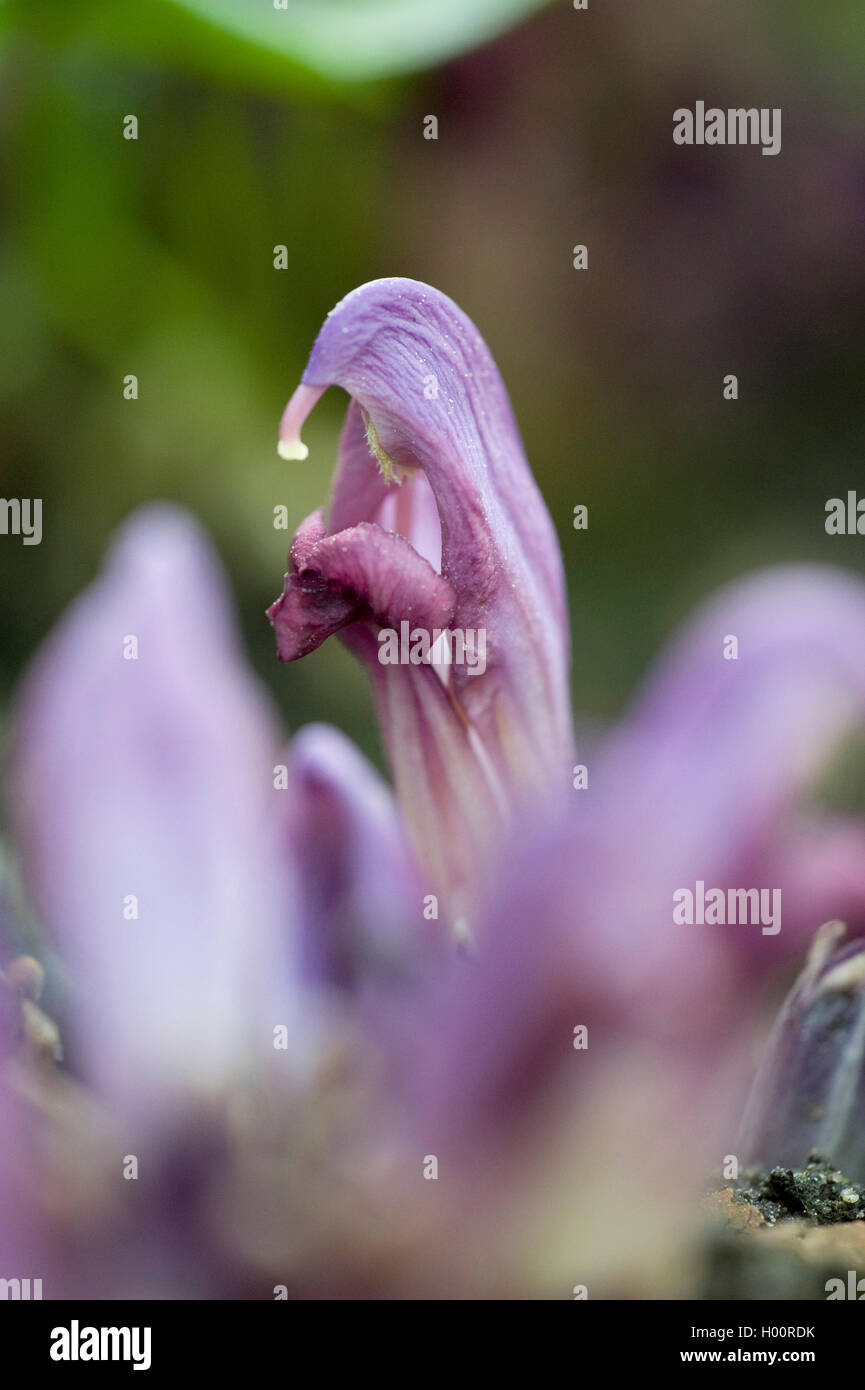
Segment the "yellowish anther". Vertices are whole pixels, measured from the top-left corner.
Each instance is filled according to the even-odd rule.
[[[370,417],[364,413],[365,430],[367,442],[371,452],[376,458],[383,477],[388,485],[395,482],[400,486],[407,474],[407,470],[394,463],[394,462],[381,446],[374,426]]]
[[[308,457],[309,449],[299,438],[295,439],[279,439],[277,449],[279,457],[287,461],[304,460]]]

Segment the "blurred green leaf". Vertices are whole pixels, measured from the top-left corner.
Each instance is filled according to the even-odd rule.
[[[173,0],[177,4],[251,42],[277,52],[329,78],[355,80],[377,78],[432,67],[491,39],[545,4],[547,0]]]
[[[830,4],[815,4],[813,0],[772,0],[767,12],[767,18],[778,38],[779,47],[793,50],[815,71],[815,59],[819,57],[821,62],[830,61],[838,77],[843,74],[844,82],[838,82],[839,93],[843,101],[845,84],[850,81],[852,89],[861,88],[863,77],[863,58],[865,54],[865,30],[861,0],[835,0]]]
[[[0,30],[16,31],[55,53],[89,47],[119,57],[218,78],[245,90],[284,91],[340,98],[360,107],[381,103],[388,79],[430,68],[486,43],[547,4],[550,0],[277,0],[287,8],[274,9],[275,0],[136,0],[135,5],[85,0],[0,0]]]

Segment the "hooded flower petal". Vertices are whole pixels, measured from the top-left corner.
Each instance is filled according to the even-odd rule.
[[[271,1049],[273,1026],[285,1022],[289,901],[278,859],[272,767],[276,736],[268,707],[243,667],[226,604],[223,579],[197,528],[186,516],[165,506],[136,513],[115,542],[105,572],[63,616],[28,673],[19,701],[13,773],[18,829],[30,894],[68,964],[74,986],[72,1056],[104,1093],[128,1108],[162,1104],[185,1087],[206,1091]]]
[[[295,659],[337,630],[370,668],[398,790],[413,836],[443,884],[465,889],[495,828],[506,823],[520,795],[564,780],[571,748],[564,585],[556,536],[527,464],[506,393],[488,349],[467,317],[441,293],[411,280],[387,279],[364,285],[335,306],[319,334],[301,384],[286,409],[279,434],[283,457],[305,457],[299,429],[325,387],[339,384],[351,397],[328,518],[313,517],[298,531],[283,596],[270,610],[282,659]],[[437,628],[477,635],[473,660],[392,665],[384,661],[383,629],[434,636]]]

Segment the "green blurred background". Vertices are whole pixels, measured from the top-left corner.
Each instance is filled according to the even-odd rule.
[[[508,384],[531,461],[561,536],[572,601],[575,709],[592,721],[615,716],[658,646],[697,600],[726,578],[775,560],[822,559],[865,570],[865,537],[826,537],[823,504],[862,482],[865,361],[865,23],[860,0],[750,0],[589,0],[589,11],[519,0],[291,0],[278,12],[270,0],[0,1],[4,225],[0,250],[1,495],[45,499],[42,546],[0,536],[0,701],[7,703],[23,666],[61,608],[94,575],[112,528],[141,500],[168,496],[193,508],[213,536],[231,575],[252,663],[275,692],[288,728],[317,717],[337,723],[380,757],[367,683],[337,642],[292,667],[278,667],[264,608],[280,592],[288,535],[273,528],[273,506],[287,504],[292,526],[326,497],[345,400],[330,392],[307,425],[308,463],[286,465],[275,456],[276,425],[323,317],[341,295],[368,278],[399,273],[430,281],[456,299],[482,329]],[[773,160],[753,148],[680,149],[672,143],[672,110],[695,103],[783,107],[783,152]],[[740,400],[722,400],[724,374],[739,375]],[[589,245],[589,271],[572,269],[574,244]],[[571,528],[575,504],[589,506],[589,531]],[[139,140],[122,139],[124,115],[138,116]],[[127,373],[139,376],[139,400],[122,398]],[[439,140],[423,139],[424,115],[438,116]],[[274,245],[288,246],[289,269],[273,269]]]

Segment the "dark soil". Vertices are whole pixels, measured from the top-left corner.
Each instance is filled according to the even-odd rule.
[[[743,1176],[749,1185],[736,1187],[733,1196],[733,1202],[746,1203],[758,1210],[768,1224],[773,1225],[778,1221],[793,1218],[810,1218],[821,1226],[865,1219],[865,1188],[852,1181],[817,1154],[812,1154],[804,1169],[794,1170],[778,1167],[764,1173],[748,1173]]]

